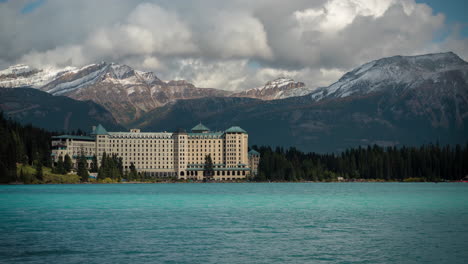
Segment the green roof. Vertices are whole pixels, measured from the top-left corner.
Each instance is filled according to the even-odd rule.
[[[249,151],[248,154],[251,155],[260,155],[260,153],[253,149]]]
[[[108,133],[104,127],[100,124],[99,124],[92,133],[92,135],[108,135]]]
[[[85,136],[68,135],[61,135],[59,136],[53,136],[52,139],[66,139],[81,140],[90,141],[94,141],[94,139],[93,137]]]
[[[206,132],[204,133],[188,133],[188,136],[191,138],[198,136],[200,136],[204,138],[217,138],[221,137],[224,133],[220,132]]]
[[[238,126],[233,126],[229,128],[224,132],[229,133],[247,133],[247,132]]]
[[[195,132],[210,131],[210,129],[205,126],[200,122],[200,123],[191,129],[191,131]]]

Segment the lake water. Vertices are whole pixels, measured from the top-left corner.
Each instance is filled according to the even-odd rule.
[[[457,183],[250,183],[214,184],[139,184],[59,185],[0,186],[0,263],[468,263],[468,184]]]

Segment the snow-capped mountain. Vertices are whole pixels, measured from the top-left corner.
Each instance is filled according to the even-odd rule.
[[[26,65],[16,65],[0,72],[0,87],[33,87],[54,95],[63,95],[79,100],[90,100],[106,108],[122,124],[130,124],[152,110],[181,99],[193,99],[207,97],[247,97],[265,100],[297,99],[309,104],[326,99],[338,99],[347,97],[351,99],[381,92],[398,98],[408,92],[417,97],[411,107],[411,111],[428,113],[436,110],[440,117],[432,119],[433,123],[446,125],[445,120],[449,120],[448,116],[456,116],[455,120],[462,120],[468,104],[468,64],[452,52],[417,56],[398,56],[380,59],[365,64],[349,72],[330,86],[322,88],[312,88],[288,78],[281,78],[268,82],[264,86],[232,94],[228,91],[204,88],[197,88],[192,84],[182,80],[164,82],[151,72],[138,71],[128,66],[104,62],[85,66],[80,68],[68,67],[61,69],[50,68],[35,69]],[[452,101],[458,110],[455,114],[446,112],[445,101]],[[284,100],[285,105],[295,100]],[[212,111],[206,105],[206,112]]]
[[[296,96],[300,96],[305,95],[312,91],[306,88],[304,83],[300,82],[296,82],[292,79],[282,77],[268,82],[263,86],[235,93],[230,96],[235,97],[246,97],[259,99],[264,100],[270,100],[279,99]]]
[[[10,67],[4,70],[0,71],[0,87],[9,88],[24,87],[26,86],[35,88],[39,88],[50,82],[55,79],[64,74],[78,69],[74,67],[68,67],[59,69],[55,68],[38,69],[22,64],[18,64]]]
[[[89,65],[79,68],[69,67],[62,69],[49,68],[45,69],[35,69],[26,65],[16,65],[0,72],[0,87],[12,88],[19,87],[33,87],[54,95],[64,95],[79,100],[91,100],[101,105],[111,112],[120,123],[126,124],[136,119],[146,112],[167,103],[180,99],[190,99],[211,96],[224,96],[229,95],[227,91],[205,88],[197,88],[192,84],[185,81],[173,81],[165,82],[160,80],[154,73],[135,70],[129,66],[112,63],[103,62]]]
[[[425,84],[447,81],[443,76],[447,73],[453,71],[461,71],[466,79],[468,75],[468,63],[461,59],[455,54],[451,52],[445,53],[431,54],[416,56],[397,56],[379,59],[365,64],[347,73],[336,82],[327,87],[317,89],[310,94],[311,98],[316,101],[328,98],[341,98],[353,95],[363,95],[374,92],[387,91],[393,91],[397,93],[403,92],[408,89],[415,89]]]
[[[138,71],[126,65],[118,65],[120,64],[101,62],[103,63],[88,65],[79,69],[62,73],[51,81],[38,88],[54,95],[68,94],[78,89],[86,87],[101,82],[129,87],[137,85],[145,85],[149,86],[156,85],[165,85],[165,83],[156,77],[155,73]],[[133,93],[135,89],[127,88],[127,94]]]

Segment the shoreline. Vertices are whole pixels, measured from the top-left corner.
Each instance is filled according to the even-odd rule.
[[[232,183],[232,184],[239,183],[302,183],[468,183],[464,181],[288,181],[264,181],[260,182],[254,181],[212,181],[208,182],[198,181],[163,181],[159,182],[91,182],[69,183],[29,183],[27,184],[19,182],[17,183],[1,183],[0,185],[63,185],[67,184],[76,185],[92,185],[99,184],[97,185],[106,184],[201,184]]]

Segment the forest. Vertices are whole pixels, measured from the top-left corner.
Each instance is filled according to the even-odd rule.
[[[261,155],[258,174],[254,181],[334,181],[341,179],[349,181],[457,181],[468,175],[468,144],[462,146],[458,145],[452,146],[446,145],[430,144],[417,147],[381,147],[376,145],[349,149],[339,154],[327,154],[305,153],[295,148],[284,149],[279,147],[273,149],[267,146],[254,147]]]
[[[305,153],[295,148],[284,149],[280,147],[274,149],[268,146],[252,147],[261,154],[258,175],[248,180],[285,182],[294,181],[336,181],[340,180],[349,181],[458,181],[468,175],[468,144],[451,146],[447,145],[430,144],[417,147],[381,147],[376,145],[364,147],[352,148],[340,153],[321,154],[317,153]],[[0,112],[0,170],[0,183],[76,183],[89,181],[86,165],[86,158],[82,155],[79,160],[76,174],[71,174],[70,157],[66,156],[62,159],[52,169],[50,138],[58,134],[28,125],[22,125],[10,119],[6,119]],[[122,166],[122,159],[114,155],[103,154],[99,168],[93,165],[88,172],[97,173],[97,182],[142,181],[158,181],[143,173],[138,173],[133,164],[129,171],[123,171]],[[93,164],[97,164],[97,159],[93,156]],[[82,134],[82,131],[75,131],[76,134]]]
[[[0,183],[5,183],[22,181],[26,181],[19,178],[21,173],[17,173],[17,164],[29,165],[42,172],[42,166],[51,167],[51,161],[50,157],[51,153],[50,141],[51,137],[56,134],[31,126],[33,125],[22,125],[12,120],[4,118],[3,113],[0,113]],[[43,174],[38,174],[33,177],[43,180],[42,178]],[[24,174],[29,173],[25,169]]]

